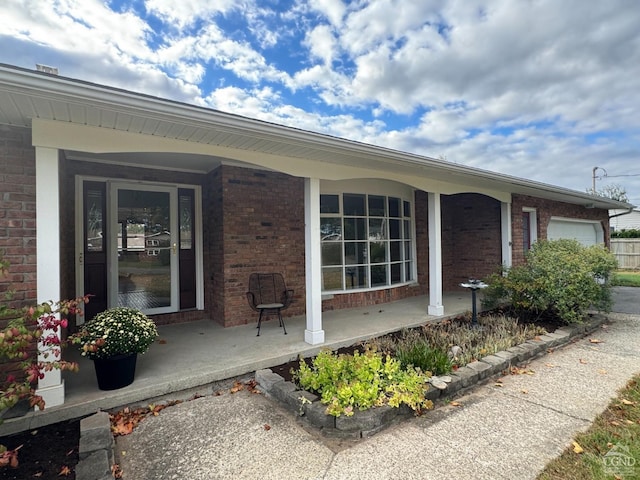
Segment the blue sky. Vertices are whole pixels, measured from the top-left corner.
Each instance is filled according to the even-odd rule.
[[[624,187],[631,202],[640,206],[640,8],[635,0],[592,1],[576,0],[421,0],[384,0],[344,2],[339,0],[3,0],[0,6],[0,62],[33,69],[37,63],[58,67],[61,75],[163,97],[304,129],[379,145],[583,191],[591,187],[593,168],[597,166],[597,189],[616,184]]]

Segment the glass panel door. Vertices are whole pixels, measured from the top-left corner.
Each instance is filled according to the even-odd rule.
[[[177,311],[178,284],[177,279],[177,222],[173,213],[176,209],[176,189],[153,186],[114,184],[112,188],[112,199],[115,203],[114,214],[115,238],[113,250],[112,272],[118,272],[111,277],[112,292],[111,305],[126,306],[140,309],[150,314]]]

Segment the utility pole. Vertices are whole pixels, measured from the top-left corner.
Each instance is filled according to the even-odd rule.
[[[596,173],[598,169],[602,170],[605,174],[602,176],[607,176],[607,173],[605,169],[597,166],[593,168],[592,173],[592,194],[596,196],[596,177],[597,179]]]

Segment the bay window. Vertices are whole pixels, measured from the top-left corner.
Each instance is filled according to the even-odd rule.
[[[411,203],[399,197],[358,193],[341,193],[337,194],[321,194],[320,199],[322,267],[323,291],[342,291],[377,288],[410,282],[414,280],[413,237],[412,212]]]

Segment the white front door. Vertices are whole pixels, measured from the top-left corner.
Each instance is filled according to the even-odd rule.
[[[179,310],[178,254],[177,187],[123,183],[111,183],[110,188],[110,221],[111,229],[109,255],[109,306],[126,306],[140,309],[149,314],[169,313]]]

